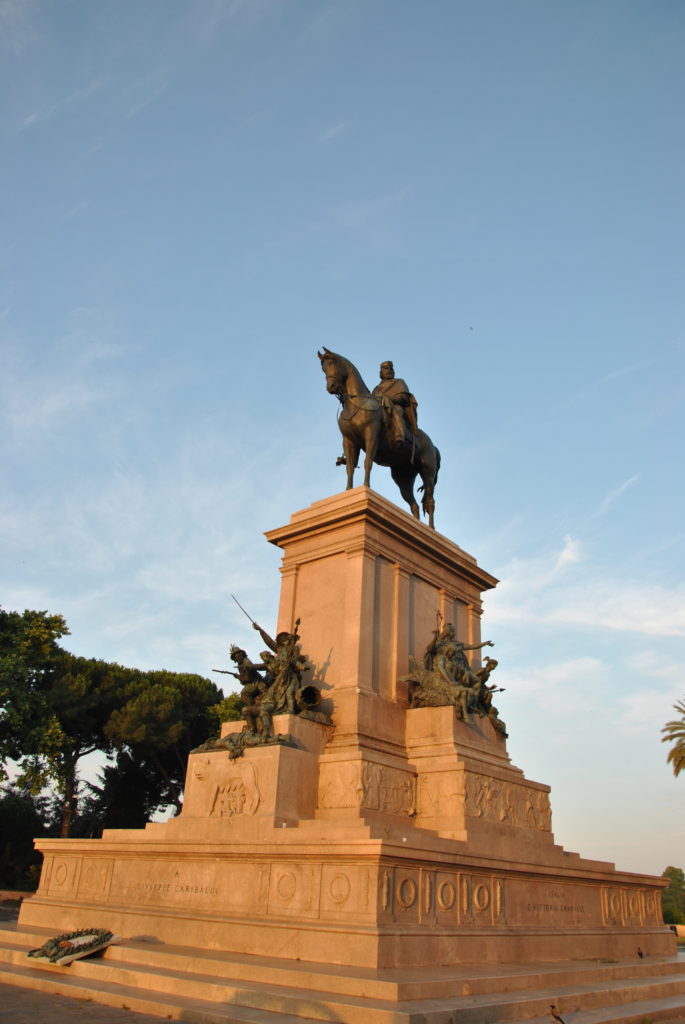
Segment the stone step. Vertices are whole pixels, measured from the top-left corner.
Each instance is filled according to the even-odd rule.
[[[429,968],[376,970],[357,967],[329,965],[152,943],[143,941],[127,940],[108,949],[107,960],[112,963],[124,962],[145,966],[166,968],[188,977],[194,974],[211,975],[227,979],[272,984],[338,995],[363,993],[364,997],[404,1001],[477,995],[504,991],[509,992],[559,988],[573,983],[585,985],[645,977],[651,979],[668,974],[685,974],[685,958],[659,958],[621,962],[578,961],[532,965],[471,965]],[[0,945],[22,953],[41,944],[53,931],[9,924],[0,928]]]
[[[0,982],[47,993],[60,995],[159,1017],[163,1019],[182,1021],[186,1024],[319,1024],[319,1022],[299,1016],[235,1006],[220,1006],[176,995],[171,1000],[153,992],[146,993],[121,985],[112,985],[92,980],[86,981],[66,973],[69,968],[57,968],[58,974],[52,972],[56,969],[17,968],[5,963],[0,963]]]
[[[665,1024],[682,1024],[685,1020],[682,1003],[679,999],[665,998],[657,1001],[639,1002],[585,1011],[564,1010],[562,1014],[557,1005],[556,1009],[566,1024],[650,1024],[659,1020]],[[545,1016],[529,1019],[525,1024],[551,1024],[552,1018],[548,1012]]]
[[[577,1024],[579,1014],[595,1014],[586,1020],[634,1020],[633,1006],[646,1006],[665,1015],[685,1014],[685,963],[680,959],[633,963],[508,965],[407,972],[388,972],[279,961],[138,942],[110,946],[103,955],[75,961],[68,967],[26,964],[26,951],[45,940],[44,929],[7,928],[0,930],[0,979],[66,994],[65,985],[78,996],[164,1016],[223,1021],[334,1021],[344,1024],[495,1024],[502,1022],[543,1019],[549,1024],[549,1003],[554,1002],[562,1015],[574,1014],[569,1024]]]
[[[608,977],[558,986],[559,974],[550,964],[535,971],[535,978],[545,980],[544,988],[513,993],[503,989],[495,993],[400,1001],[316,991],[310,988],[261,983],[202,973],[208,968],[203,955],[196,950],[194,971],[180,970],[178,954],[170,954],[164,967],[124,959],[131,952],[127,946],[110,946],[106,956],[75,961],[70,967],[26,967],[25,948],[16,943],[14,948],[5,947],[5,964],[0,967],[0,978],[16,984],[7,975],[54,987],[48,990],[65,994],[64,984],[78,996],[165,1016],[191,1012],[205,1015],[202,1019],[260,1021],[260,1014],[269,1013],[267,1020],[334,1020],[343,1024],[424,1024],[496,1024],[507,1021],[544,1019],[549,1022],[548,1007],[554,1001],[561,1013],[573,1013],[573,1024],[577,1022],[579,1013],[594,1014],[589,1020],[635,1020],[632,1004],[669,1013],[685,1012],[685,975],[681,969],[674,974],[631,978]],[[515,972],[504,967],[499,978],[505,986]]]
[[[349,995],[400,1002],[454,998],[540,989],[557,989],[571,985],[592,987],[598,984],[619,983],[643,979],[654,982],[667,976],[685,984],[685,964],[666,960],[617,964],[604,967],[592,964],[545,965],[544,969],[533,969],[515,965],[504,965],[461,969],[447,968],[429,971],[401,971],[383,972],[343,967],[335,968],[303,962],[287,965],[273,959],[204,953],[198,958],[197,951],[152,947],[148,944],[127,944],[109,948],[107,961],[163,968],[192,977],[195,973],[208,974],[235,982],[253,982],[342,996]]]
[[[280,1010],[214,1003],[178,995],[172,998],[155,992],[143,992],[125,985],[76,977],[66,968],[27,968],[0,964],[0,981],[7,983],[86,1000],[192,1024],[315,1024],[322,1019],[339,1021],[337,1017],[313,1018]],[[550,1024],[549,1003],[553,1000],[567,1024],[642,1024],[646,1021],[669,1021],[682,1020],[685,1013],[685,998],[669,996],[628,1003],[622,1002],[593,1009],[575,1009],[567,998],[547,993],[540,1002],[537,1016],[522,1015],[511,1005],[472,1007],[470,1013],[462,1007],[444,1007],[436,1012],[405,1015],[401,1013],[394,1018],[412,1024],[463,1024],[469,1020],[492,1024],[513,1020],[526,1020],[528,1024]]]

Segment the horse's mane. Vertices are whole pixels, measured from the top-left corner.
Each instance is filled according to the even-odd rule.
[[[371,393],[357,367],[347,358],[338,353],[333,352],[324,347],[323,349],[325,357],[332,358],[338,361],[341,366],[346,370],[348,375],[354,375],[358,380],[360,386],[365,390],[367,394]]]

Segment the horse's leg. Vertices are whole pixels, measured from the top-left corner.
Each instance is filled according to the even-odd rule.
[[[414,483],[417,474],[415,470],[411,469],[402,469],[394,465],[391,469],[391,476],[398,487],[403,498],[410,507],[411,512],[414,517],[420,519],[419,508],[414,495]]]
[[[351,439],[343,435],[343,449],[347,473],[347,481],[346,490],[353,489],[353,481],[354,471],[357,465],[360,450],[358,445]]]
[[[364,462],[365,472],[364,485],[370,488],[370,478],[373,462],[378,448],[380,429],[380,420],[375,418],[367,427],[365,431],[365,458]]]
[[[422,500],[422,505],[424,513],[428,518],[428,524],[430,528],[434,529],[434,515],[435,507],[433,482],[428,483],[424,483],[424,492]]]
[[[423,491],[422,502],[423,513],[428,517],[428,526],[434,530],[434,512],[435,508],[434,491],[439,469],[440,461],[439,452],[430,442],[427,438],[423,439],[419,452],[418,466],[422,481],[421,491]]]
[[[423,491],[422,502],[422,508],[424,513],[427,517],[429,527],[434,529],[434,513],[435,507],[434,496],[435,476],[426,467],[422,467],[420,471],[423,483],[419,490]]]

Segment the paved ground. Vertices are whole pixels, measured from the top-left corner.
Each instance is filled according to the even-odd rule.
[[[159,1024],[163,1018],[131,1012],[122,1008],[111,1008],[88,1001],[37,992],[30,989],[0,984],[0,1021],[9,1024],[83,1024],[87,1021],[93,1024]]]
[[[82,1024],[86,1021],[96,1024],[159,1024],[163,1018],[137,1013],[121,1008],[112,1008],[89,1001],[48,994],[17,986],[0,984],[0,1021],[9,1024]],[[0,921],[15,920],[18,914],[19,900],[1,897],[15,895],[1,892],[0,897]]]

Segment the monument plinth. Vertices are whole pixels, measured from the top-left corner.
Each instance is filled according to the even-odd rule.
[[[408,680],[439,628],[471,652],[471,671],[478,671],[483,593],[498,582],[466,552],[364,486],[315,503],[266,536],[284,550],[278,631],[292,635],[297,618],[301,645],[313,666],[309,682],[319,688],[334,725],[276,714],[273,728],[283,741],[244,749],[240,757],[225,748],[200,750],[190,756],[184,810],[179,817],[138,830],[106,831],[101,840],[40,840],[45,859],[39,892],[23,906],[20,924],[61,930],[101,923],[125,938],[147,937],[202,949],[360,967],[388,968],[628,956],[639,946],[653,955],[670,953],[673,942],[661,921],[659,879],[617,871],[608,863],[587,860],[554,844],[548,786],[529,780],[509,760],[503,723],[492,714],[461,714],[456,706],[411,706]],[[241,723],[225,723],[224,737],[241,730]]]
[[[23,904],[18,928],[0,946],[0,978],[45,988],[45,973],[25,965],[25,950],[42,945],[47,933],[98,926],[121,937],[96,964],[80,960],[49,981],[53,989],[168,1017],[259,1024],[320,1020],[352,1024],[470,1024],[546,1016],[554,989],[560,1011],[604,1007],[593,1020],[617,1022],[635,1018],[630,1003],[665,1016],[685,1007],[685,971],[671,959],[676,943],[661,921],[660,879],[615,870],[613,865],[566,852],[553,841],[549,786],[527,779],[507,754],[506,727],[494,704],[496,659],[480,655],[492,642],[481,637],[482,594],[498,583],[472,556],[433,529],[440,452],[418,424],[416,399],[389,360],[380,365],[380,382],[371,393],[351,361],[325,348],[318,354],[329,394],[337,396],[348,490],[295,513],[288,524],[265,535],[283,550],[278,632],[274,637],[253,623],[266,646],[259,662],[234,645],[229,653],[241,685],[243,723],[224,723],[221,740],[210,740],[189,757],[182,814],[139,830],[106,830],[101,840],[39,840],[44,862],[38,893]],[[389,467],[411,516],[368,488],[373,462]],[[365,486],[353,489],[353,474],[363,450]],[[413,487],[420,476],[426,526],[421,523]]]

